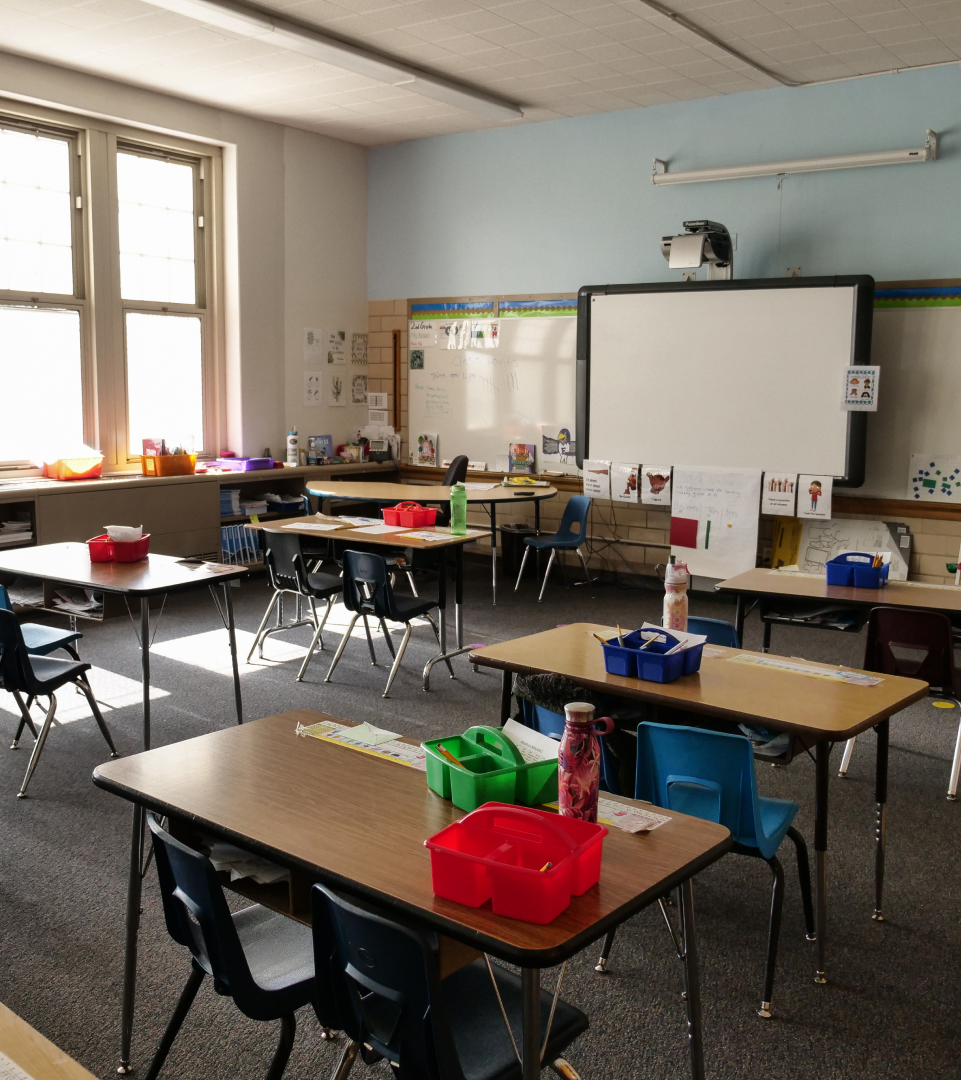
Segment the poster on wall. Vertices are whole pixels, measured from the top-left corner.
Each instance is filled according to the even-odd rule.
[[[859,367],[850,367],[846,369],[842,407],[848,412],[876,412],[878,407],[878,386],[881,366],[875,365]]]
[[[322,371],[305,371],[303,375],[303,405],[307,407],[321,406],[323,402],[323,390]]]
[[[770,515],[794,517],[797,497],[798,478],[796,474],[788,474],[765,472],[762,485],[762,494],[761,513]]]
[[[367,374],[354,374],[351,379],[351,404],[366,404],[368,396],[367,389]]]
[[[345,330],[334,330],[328,332],[326,336],[326,360],[328,365],[341,365],[346,363],[346,344],[347,334]]]
[[[344,374],[336,371],[329,372],[328,397],[328,405],[334,407],[346,406],[347,400],[346,378]]]
[[[641,503],[650,505],[671,506],[671,466],[641,466]]]
[[[355,364],[367,364],[368,360],[368,334],[365,332],[353,332],[351,340],[351,362]]]
[[[672,511],[670,537],[672,555],[687,563],[691,573],[712,578],[727,578],[754,568],[756,564],[761,480],[761,471],[753,469],[694,467],[676,466],[673,471]]]
[[[543,469],[577,474],[576,444],[571,434],[571,425],[541,425],[540,430],[540,462]]]
[[[597,461],[585,460],[583,466],[583,493],[593,498],[610,499],[611,489],[611,482],[610,478],[611,462],[607,461]]]
[[[798,518],[830,519],[832,515],[832,504],[833,476],[805,474],[801,474],[798,478],[797,514]]]
[[[303,328],[303,347],[304,363],[307,365],[324,363],[324,330],[317,328]]]
[[[612,463],[610,477],[611,499],[615,501],[631,503],[638,503],[638,481],[639,465]]]
[[[416,436],[413,445],[413,463],[419,465],[428,465],[433,466],[437,464],[437,458],[438,438],[437,434],[429,434],[421,433]]]
[[[410,321],[408,335],[408,344],[410,349],[433,347],[438,344],[438,332],[435,322],[422,322]]]

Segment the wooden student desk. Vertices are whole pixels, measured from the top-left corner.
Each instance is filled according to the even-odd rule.
[[[28,547],[0,553],[0,572],[42,580],[46,602],[55,584],[65,584],[104,593],[103,615],[120,615],[127,609],[130,597],[138,599],[140,610],[140,642],[142,657],[143,724],[144,749],[149,749],[151,732],[150,679],[149,653],[151,640],[149,611],[151,599],[204,586],[208,586],[228,633],[231,653],[237,721],[242,724],[242,702],[236,645],[234,619],[230,585],[234,581],[248,574],[247,568],[214,563],[199,563],[180,560],[170,556],[152,554],[136,562],[91,562],[86,543],[59,543]],[[213,587],[222,585],[224,608],[220,607]],[[45,610],[63,615],[63,611],[45,605]],[[78,612],[77,618],[89,617]],[[116,606],[109,611],[111,600]]]
[[[760,568],[751,570],[719,583],[716,591],[736,596],[737,604],[735,623],[739,639],[743,641],[746,602],[758,600],[763,624],[763,652],[770,648],[772,625],[774,621],[797,626],[816,626],[811,617],[820,609],[827,608],[851,612],[858,617],[851,630],[860,631],[868,611],[876,606],[891,606],[938,611],[948,615],[954,622],[961,614],[961,588],[956,586],[906,582],[891,582],[879,589],[867,589],[827,585],[826,576],[788,573]]]
[[[438,579],[438,596],[440,653],[426,662],[423,673],[423,690],[428,691],[431,671],[435,665],[467,652],[472,646],[463,646],[462,606],[463,600],[463,547],[484,534],[481,530],[468,528],[466,535],[452,535],[448,528],[431,527],[404,529],[392,533],[372,534],[363,532],[362,528],[339,528],[334,531],[320,531],[310,528],[311,523],[340,523],[342,519],[319,514],[252,524],[246,527],[267,532],[292,532],[300,536],[333,541],[342,550],[352,545],[370,545],[425,553],[436,552],[441,555]],[[455,599],[455,648],[447,650],[447,554],[453,552],[453,572]],[[403,535],[412,532],[425,532],[441,536],[441,539],[430,541]],[[381,487],[389,485],[365,485]]]
[[[93,1075],[0,1002],[0,1076],[5,1076],[3,1054],[35,1080],[97,1080]]]
[[[306,924],[310,921],[309,888],[318,881],[411,917],[454,940],[522,967],[524,997],[523,1080],[540,1077],[539,970],[566,960],[671,889],[681,887],[686,936],[685,979],[693,1080],[703,1078],[699,990],[691,878],[731,848],[731,835],[721,826],[679,814],[650,834],[632,835],[612,827],[605,839],[600,881],[550,924],[541,927],[492,914],[490,903],[473,909],[433,896],[426,839],[464,814],[428,789],[425,772],[322,740],[297,736],[296,727],[334,718],[316,712],[292,711],[111,762],[95,769],[94,784],[134,803],[134,817],[142,819],[146,808],[170,816],[172,831],[184,838],[198,831],[228,840],[290,869],[291,882],[259,887],[251,882],[223,883]],[[134,1001],[142,861],[136,848],[130,868],[120,1073],[128,1072]]]
[[[307,484],[307,490],[318,497],[383,503],[388,506],[403,501],[414,501],[423,504],[448,504],[450,500],[451,486],[395,483],[329,482],[312,481]],[[558,493],[554,487],[509,488],[496,484],[486,489],[467,488],[467,505],[489,505],[492,554],[492,583],[493,605],[497,604],[497,542],[496,509],[499,503],[533,502],[535,534],[540,532],[540,502],[555,497]]]
[[[859,686],[781,670],[731,662],[740,655],[761,655],[739,650],[708,647],[721,655],[704,657],[699,673],[665,684],[606,674],[602,650],[592,633],[612,636],[614,628],[582,622],[472,651],[470,662],[504,671],[502,715],[506,717],[509,706],[513,674],[557,674],[596,691],[648,703],[669,711],[681,710],[736,724],[745,723],[795,735],[805,748],[814,748],[816,768],[815,797],[815,852],[817,887],[817,983],[826,982],[825,963],[827,903],[826,890],[829,760],[831,745],[873,727],[877,733],[876,801],[877,805],[875,918],[881,920],[886,823],[889,717],[927,694],[927,684],[918,680],[887,676],[876,686]],[[810,665],[827,671],[838,670],[833,665]]]

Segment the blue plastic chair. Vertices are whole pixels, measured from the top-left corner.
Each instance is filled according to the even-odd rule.
[[[525,699],[520,699],[522,707],[522,718],[525,725],[559,742],[565,729],[565,716],[554,712]],[[616,764],[607,745],[606,736],[598,735],[601,754],[600,789],[620,795]]]
[[[22,623],[20,628],[28,654],[44,656],[61,648],[67,651],[74,660],[80,662],[80,657],[73,644],[84,636],[80,632],[72,630],[64,630],[36,623]],[[0,585],[0,607],[12,611],[12,604],[5,586]]]
[[[576,552],[585,574],[586,583],[590,586],[592,582],[587,566],[580,548],[586,538],[587,528],[587,520],[591,506],[591,498],[583,495],[576,495],[571,497],[566,507],[557,533],[544,536],[532,536],[524,538],[525,548],[514,591],[518,591],[529,553],[533,549],[538,551],[550,548],[551,553],[537,602],[542,602],[549,576],[558,550],[572,550]],[[577,531],[573,531],[576,524]]]
[[[734,837],[734,852],[764,859],[773,871],[773,885],[764,987],[759,1016],[770,1017],[784,889],[784,873],[776,854],[786,835],[794,842],[808,941],[816,940],[807,846],[792,824],[799,808],[794,802],[758,796],[752,750],[748,737],[698,728],[644,722],[638,726],[635,798],[647,800],[661,807],[725,825]],[[603,958],[605,964],[613,934],[605,940]]]
[[[707,636],[707,644],[732,648],[741,648],[738,638],[735,627],[732,623],[722,620],[703,617],[689,616],[687,622],[687,628],[690,633]]]

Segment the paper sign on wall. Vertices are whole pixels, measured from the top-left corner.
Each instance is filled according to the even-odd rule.
[[[798,518],[831,519],[832,506],[833,476],[802,474],[798,478],[797,514]]]
[[[849,367],[846,369],[842,407],[847,411],[854,412],[876,412],[878,405],[878,387],[880,367],[876,365]]]
[[[763,514],[794,517],[797,497],[798,478],[796,474],[787,474],[766,472],[763,477],[761,510]]]
[[[641,502],[645,504],[671,506],[671,466],[650,466],[646,465],[641,467]]]
[[[610,478],[611,496],[612,500],[631,503],[636,503],[638,499],[638,490],[637,490],[639,466],[635,465],[614,463],[611,467]]]
[[[610,499],[610,478],[611,462],[605,461],[593,461],[585,460],[583,467],[583,493],[593,498]]]
[[[408,343],[410,348],[420,348],[433,347],[438,344],[438,332],[434,323],[410,322]]]
[[[910,470],[908,486],[908,498],[915,501],[961,502],[961,457],[954,455],[949,456],[940,454],[911,454],[910,459]]]
[[[303,352],[305,364],[321,364],[324,359],[324,330],[316,328],[304,328]]]
[[[498,347],[499,339],[499,320],[479,320],[470,322],[470,347],[477,348],[494,349]]]
[[[752,469],[720,469],[675,466],[673,474],[673,488],[671,534],[672,553],[687,563],[692,573],[713,578],[726,578],[754,568],[756,564],[761,471]]]
[[[347,402],[347,395],[346,378],[344,373],[331,371],[329,374],[328,395],[328,405],[334,407],[346,406]]]
[[[307,407],[319,406],[322,405],[323,386],[322,383],[322,372],[318,371],[304,371],[303,405]]]
[[[339,365],[346,363],[347,332],[343,330],[334,330],[328,332],[326,336],[326,360],[328,364]]]
[[[441,322],[437,324],[438,332],[438,342],[440,346],[449,349],[466,349],[470,343],[471,321],[466,319]]]
[[[368,395],[368,404],[371,409],[388,409],[388,394],[385,392],[370,392]]]
[[[351,362],[357,364],[367,364],[368,360],[368,334],[365,332],[353,332],[351,339]]]
[[[363,374],[353,374],[351,381],[351,404],[366,404],[368,396],[367,389],[367,375]]]

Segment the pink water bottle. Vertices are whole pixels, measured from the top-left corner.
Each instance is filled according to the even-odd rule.
[[[675,561],[673,554],[666,568],[665,579],[665,593],[663,610],[662,627],[666,629],[683,631],[687,631],[689,570],[685,563]]]
[[[565,705],[565,729],[561,739],[558,758],[558,805],[560,814],[596,823],[600,772],[600,745],[597,734],[608,734],[614,729],[613,721],[607,717],[594,720],[594,706],[583,702],[575,702]]]

